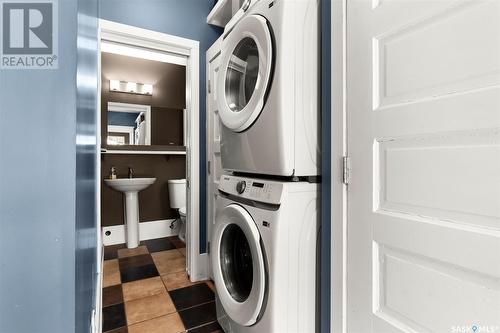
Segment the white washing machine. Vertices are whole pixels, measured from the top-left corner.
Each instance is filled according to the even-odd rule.
[[[216,290],[216,302],[218,320],[225,332],[250,333],[270,333],[291,332],[314,333],[316,329],[317,298],[316,283],[317,240],[319,221],[319,185],[305,182],[281,182],[223,175],[220,180],[216,222],[211,241],[211,259]]]
[[[231,23],[225,28],[221,57],[221,66],[216,85],[216,93],[221,123],[221,147],[222,167],[226,170],[253,174],[283,176],[316,176],[320,174],[319,75],[319,32],[318,25],[319,0],[251,0],[246,12],[235,24]]]

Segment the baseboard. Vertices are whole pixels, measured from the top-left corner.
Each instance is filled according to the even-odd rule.
[[[160,220],[156,221],[144,222],[139,223],[139,237],[141,241],[146,240],[159,238],[178,235],[179,223],[175,223],[175,228],[172,229],[170,228],[171,222],[175,221],[175,219],[170,219],[166,220]],[[102,239],[105,246],[125,243],[125,229],[124,225],[115,225],[117,226],[102,227]],[[109,235],[105,234],[109,231]]]

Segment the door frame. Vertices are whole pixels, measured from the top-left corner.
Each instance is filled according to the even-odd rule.
[[[331,97],[331,176],[330,180],[331,192],[330,204],[331,208],[331,223],[330,238],[331,242],[330,257],[330,332],[341,333],[347,332],[347,266],[348,262],[347,253],[347,186],[344,182],[344,158],[347,154],[347,115],[346,92],[346,0],[332,0],[331,7]]]
[[[112,125],[108,125],[108,132],[124,134],[128,135],[129,140],[129,144],[134,145],[135,134],[134,127],[130,126]]]
[[[99,54],[99,63],[97,76],[98,80],[98,96],[100,96],[101,86],[100,47],[102,40],[125,44],[145,49],[162,51],[179,56],[187,57],[186,70],[186,106],[185,113],[187,122],[186,163],[186,177],[188,181],[189,194],[187,198],[188,217],[186,233],[191,240],[187,246],[187,271],[192,281],[198,281],[206,278],[208,267],[208,261],[206,255],[200,254],[199,238],[200,234],[200,173],[199,115],[199,42],[197,41],[137,27],[100,19],[98,32]],[[99,99],[98,111],[99,110],[97,129],[97,144],[98,153],[100,157],[101,149],[100,98]],[[101,199],[99,190],[97,201],[97,210],[100,211],[100,203]],[[98,181],[100,186],[101,173],[99,164],[98,175]],[[99,236],[98,247],[102,247],[102,241]],[[98,222],[99,232],[101,229],[100,216]]]
[[[213,224],[210,218],[213,216],[212,211],[216,209],[216,207],[211,207],[211,204],[214,191],[211,179],[212,174],[215,170],[215,164],[212,158],[213,147],[212,142],[214,128],[210,124],[210,119],[212,111],[210,107],[210,98],[212,89],[216,83],[210,81],[211,68],[210,63],[216,58],[221,56],[221,51],[222,37],[219,37],[209,48],[206,52],[206,111],[206,154],[207,158],[206,175],[206,198],[207,203],[206,206],[206,236],[208,260],[211,263],[210,254],[210,244],[213,228],[212,229]],[[213,273],[211,265],[209,263],[207,273],[209,278],[213,278]]]

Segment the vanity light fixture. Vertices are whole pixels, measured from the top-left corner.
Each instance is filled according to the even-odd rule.
[[[115,80],[110,80],[110,91],[117,92],[136,94],[147,95],[152,96],[153,92],[153,84],[144,84],[140,83],[130,82]]]

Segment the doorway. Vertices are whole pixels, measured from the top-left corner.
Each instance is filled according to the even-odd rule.
[[[166,159],[185,154],[186,200],[186,270],[192,282],[206,279],[208,264],[205,255],[201,255],[199,249],[199,116],[199,42],[166,34],[104,20],[99,20],[99,32],[100,60],[102,51],[109,51],[111,47],[115,53],[131,52],[137,58],[168,63],[185,67],[185,107],[181,116],[184,130],[179,143],[174,147],[170,146],[170,142],[164,143],[156,147],[142,148],[129,146],[125,149],[114,148],[104,147],[101,137],[103,125],[100,116],[97,120],[99,157],[109,153],[117,154],[163,155]],[[154,120],[150,110],[139,103],[119,104],[111,104],[112,110],[125,111],[132,114],[133,108],[142,110],[146,133],[144,137],[144,142],[154,140],[155,133],[150,122]],[[125,93],[148,94],[153,87],[147,87],[149,82],[135,83],[135,91],[125,91]],[[98,212],[99,230],[102,226],[100,210],[101,196],[101,180],[106,176],[99,172],[98,183],[98,199],[96,203]],[[98,242],[98,259],[100,263],[103,257],[102,250],[103,236],[101,233]],[[129,85],[125,82],[117,82],[113,88],[129,90]],[[98,170],[101,171],[101,159],[98,159]],[[101,65],[97,76],[101,78]],[[102,87],[99,83],[99,96]],[[101,101],[97,102],[100,110]]]

